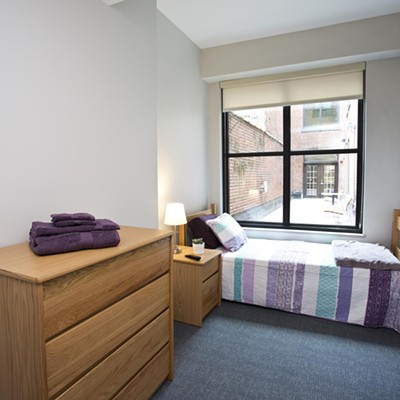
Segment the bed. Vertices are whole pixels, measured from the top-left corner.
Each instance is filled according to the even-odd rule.
[[[211,205],[210,209],[188,215],[188,225],[181,228],[179,234],[181,244],[187,243],[193,236],[205,238],[206,247],[218,247],[222,249],[222,299],[278,309],[285,311],[370,327],[385,327],[393,329],[400,333],[400,262],[389,250],[379,245],[347,241],[334,241],[329,244],[314,243],[302,241],[290,241],[247,238],[240,227],[234,226],[232,236],[242,235],[239,239],[240,245],[236,242],[227,244],[224,227],[212,225],[222,216],[216,216],[216,205]],[[395,211],[395,218],[400,220],[400,214]],[[397,228],[393,235],[397,238]]]

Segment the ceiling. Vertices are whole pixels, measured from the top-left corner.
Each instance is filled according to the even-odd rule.
[[[157,0],[158,9],[196,44],[200,48],[206,48],[221,45],[315,28],[399,12],[400,12],[400,0],[337,0],[333,1],[319,0],[199,0]]]

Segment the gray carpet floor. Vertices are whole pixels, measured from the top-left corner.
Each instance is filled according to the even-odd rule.
[[[400,334],[392,330],[367,328],[248,305],[223,301],[222,306],[215,309],[205,318],[202,328],[175,322],[175,381],[166,381],[154,396],[153,400],[169,399],[202,400],[293,400],[400,400]]]

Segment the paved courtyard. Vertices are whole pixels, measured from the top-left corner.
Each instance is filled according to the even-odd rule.
[[[337,214],[325,211],[330,208],[331,202],[331,198],[304,198],[302,199],[292,199],[290,212],[291,216],[291,223],[321,224],[338,225],[346,225],[355,223],[351,219],[348,214]],[[267,216],[261,219],[261,221],[272,222],[282,222],[282,218],[283,208],[281,207]]]

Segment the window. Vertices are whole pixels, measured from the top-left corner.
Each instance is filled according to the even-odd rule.
[[[244,108],[242,103],[238,110],[228,106],[223,113],[223,141],[224,211],[228,212],[244,226],[285,228],[290,229],[319,230],[351,232],[361,232],[363,133],[363,100],[357,93],[352,99],[345,95],[343,99],[335,97],[333,101],[324,101],[266,106]]]
[[[304,128],[315,127],[322,129],[328,129],[325,128],[339,123],[338,102],[330,102],[328,103],[317,103],[304,105],[304,120],[303,124]]]

